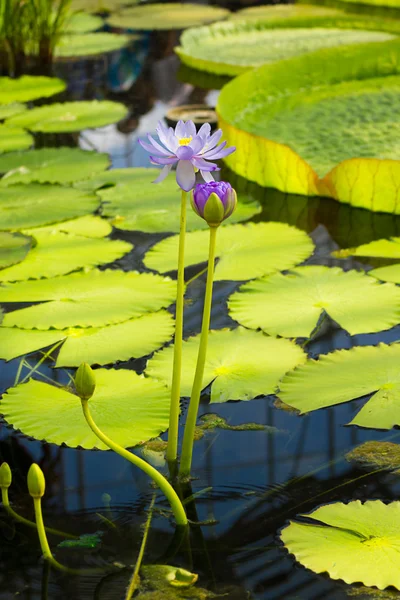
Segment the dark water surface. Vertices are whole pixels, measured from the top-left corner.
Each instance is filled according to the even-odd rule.
[[[276,431],[239,431],[213,430],[195,445],[193,492],[201,492],[196,499],[197,519],[209,523],[192,529],[192,562],[182,550],[170,562],[199,572],[199,585],[217,592],[225,589],[227,600],[289,600],[346,599],[353,588],[297,566],[276,537],[289,518],[329,501],[359,499],[397,500],[400,489],[398,477],[385,473],[372,474],[355,468],[343,458],[345,453],[367,439],[399,441],[400,431],[380,432],[344,426],[362,404],[361,400],[301,417],[274,407],[274,397],[209,406],[207,394],[202,398],[201,413],[216,412],[231,424],[255,422],[274,427]],[[73,533],[103,532],[101,546],[87,550],[56,549],[59,539],[50,535],[49,541],[59,561],[72,567],[102,566],[115,561],[129,566],[135,563],[142,536],[142,526],[154,491],[145,475],[112,452],[75,450],[29,440],[3,424],[0,433],[0,460],[12,464],[14,479],[9,495],[16,510],[32,520],[33,510],[26,486],[26,475],[31,462],[39,462],[47,478],[47,489],[43,502],[46,525]],[[177,33],[171,32],[145,35],[124,62],[119,55],[57,68],[69,74],[71,98],[106,97],[126,101],[132,114],[123,123],[75,136],[45,136],[37,139],[38,145],[76,144],[110,153],[114,167],[149,166],[147,154],[137,145],[137,139],[152,131],[171,105],[217,101],[210,76],[198,82],[210,88],[194,87],[198,74],[186,74],[186,83],[178,79],[183,76],[172,50]],[[400,217],[353,209],[330,200],[293,196],[256,186],[224,170],[222,176],[231,181],[242,195],[250,195],[261,202],[264,210],[255,220],[286,222],[310,233],[318,248],[308,263],[363,268],[371,265],[331,259],[330,252],[337,247],[351,246],[400,233]],[[0,599],[123,600],[131,570],[80,577],[47,570],[41,559],[36,532],[10,520],[3,511],[0,515]],[[311,356],[341,348],[399,340],[400,327],[383,333],[351,337],[328,319],[308,347]],[[166,500],[159,493],[144,562],[161,560],[173,537],[173,523]],[[205,282],[203,275],[190,283],[185,318],[185,335],[199,332]],[[114,265],[126,269],[142,268],[143,253],[162,236],[115,231],[113,236],[134,242],[135,250]],[[235,326],[226,313],[226,299],[239,284],[218,282],[215,286],[212,328]],[[20,360],[0,363],[0,392],[13,385]],[[65,383],[69,380],[64,369],[52,370],[50,364],[41,368],[44,375]],[[143,369],[145,364],[143,360],[118,364],[117,368]],[[121,91],[121,79],[136,78],[128,92]],[[39,354],[27,358],[33,366],[40,358]],[[369,598],[359,587],[359,598]]]

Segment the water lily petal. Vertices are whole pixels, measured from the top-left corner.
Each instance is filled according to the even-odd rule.
[[[206,139],[209,138],[211,131],[211,127],[208,123],[204,123],[201,127],[199,131],[198,130],[198,135],[199,135]]]
[[[164,166],[160,173],[160,175],[152,182],[155,183],[159,183],[163,181],[168,175],[172,168],[172,165],[167,165],[165,166]]]
[[[183,160],[187,161],[191,160],[194,155],[194,153],[193,149],[189,146],[181,146],[176,150],[176,155],[179,160]]]
[[[162,154],[167,156],[170,155],[170,152],[164,148],[155,140],[153,138],[149,133],[148,136],[147,136],[149,140],[151,145],[159,152]]]
[[[209,139],[207,143],[207,150],[210,150],[214,148],[218,143],[221,138],[223,133],[221,129],[218,129]]]
[[[174,164],[178,160],[175,156],[171,157],[160,157],[152,155],[150,155],[150,159],[153,164],[160,165],[165,165]]]
[[[191,161],[194,166],[195,167],[200,170],[209,171],[213,171],[220,170],[216,163],[209,162],[207,161],[202,158],[197,157],[193,157]]]
[[[213,181],[215,181],[213,177],[209,171],[200,170],[200,173],[203,178],[205,182],[209,183]]]
[[[207,149],[202,153],[201,154],[202,157],[207,159],[210,155],[211,158],[217,152],[218,152],[224,148],[226,148],[225,147],[227,143],[225,140],[223,143],[216,147],[212,148],[208,148],[208,143],[206,146]]]
[[[168,131],[167,137],[168,139],[168,146],[171,150],[174,154],[179,146],[179,141],[175,134],[174,130],[171,126]]]
[[[181,120],[179,120],[175,128],[175,135],[178,139],[187,137],[186,136],[186,127],[185,123]]]
[[[185,191],[190,191],[194,187],[196,180],[194,169],[192,163],[188,160],[179,160],[176,173],[176,179],[179,186]]]
[[[199,154],[204,147],[205,145],[205,140],[202,136],[196,135],[193,139],[189,144],[193,151],[194,155]]]
[[[139,139],[138,138],[138,143],[148,152],[152,155],[155,151],[159,151],[154,146],[150,144]],[[160,155],[163,156],[172,156],[170,155],[172,154],[167,151],[162,151],[164,152]]]
[[[185,133],[185,137],[190,137],[194,138],[196,135],[196,128],[193,122],[193,121],[190,120],[185,123],[186,130]]]
[[[202,156],[208,160],[210,159],[214,159],[214,160],[223,158],[229,155],[235,151],[237,149],[234,147],[230,147],[226,148],[222,147],[218,147],[210,153],[206,153]]]
[[[169,128],[163,125],[163,124],[160,120],[156,128],[156,131],[161,142],[166,148],[172,152],[175,151],[170,147],[169,142]]]

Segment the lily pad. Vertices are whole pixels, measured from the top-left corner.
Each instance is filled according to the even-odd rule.
[[[106,169],[110,165],[109,155],[92,151],[86,151],[76,148],[61,147],[56,149],[52,148],[35,149],[28,152],[15,152],[0,157],[0,173],[7,173],[0,181],[0,187],[18,183],[28,183],[32,182],[49,183],[71,183],[79,179],[88,178]]]
[[[25,231],[25,232],[34,236],[39,233],[54,233],[58,232],[69,233],[76,235],[93,238],[102,238],[108,236],[112,231],[112,227],[108,221],[98,216],[89,215],[50,225],[43,227],[39,227]]]
[[[143,377],[130,370],[99,369],[95,371],[96,381],[96,389],[90,401],[90,409],[95,422],[105,434],[124,447],[131,447],[157,436],[168,427],[170,394],[161,384]],[[28,436],[60,445],[65,444],[71,447],[96,448],[103,450],[108,449],[91,431],[83,416],[80,399],[66,389],[59,388],[32,379],[26,383],[9,389],[0,402],[0,409],[8,423]],[[36,418],[39,410],[41,419]]]
[[[304,413],[335,405],[368,395],[374,394],[353,419],[350,424],[369,428],[388,429],[400,424],[400,372],[398,366],[400,358],[400,344],[384,345],[355,347],[350,350],[340,350],[319,357],[318,361],[310,360],[285,376],[280,387],[279,397],[282,401]]]
[[[99,239],[60,233],[41,233],[35,234],[36,245],[28,254],[23,263],[0,270],[0,281],[4,282],[51,277],[68,273],[86,267],[92,267],[97,265],[111,263],[120,258],[132,249],[132,244],[119,240]]]
[[[212,6],[186,3],[185,4],[167,3],[153,3],[150,5],[143,5],[135,7],[127,8],[113,15],[108,19],[108,23],[112,26],[124,29],[145,30],[179,30],[224,19],[230,14],[228,10]]]
[[[10,152],[18,150],[24,150],[32,146],[33,142],[33,137],[27,132],[23,129],[18,127],[9,127],[0,123],[0,155],[3,153]]]
[[[94,15],[82,11],[74,13],[70,16],[64,25],[63,30],[66,33],[81,34],[91,32],[98,30],[102,28],[104,23],[102,18],[98,16]]]
[[[5,232],[0,232],[0,269],[7,267],[20,262],[25,258],[31,247],[32,240],[31,238],[20,234],[16,234]]]
[[[400,445],[390,442],[378,441],[372,440],[363,443],[345,454],[346,460],[359,466],[370,470],[385,469],[400,474]]]
[[[118,50],[128,45],[131,41],[131,37],[119,34],[105,32],[99,33],[88,33],[64,35],[60,39],[55,48],[55,58],[83,57],[95,55],[101,55]]]
[[[24,104],[15,102],[10,104],[2,105],[0,103],[0,120],[3,120],[20,113],[25,111],[28,107]]]
[[[332,255],[338,258],[346,258],[350,256],[372,257],[383,258],[396,259],[400,258],[400,237],[392,237],[394,238],[376,240],[353,248],[341,249],[333,252]]]
[[[118,121],[125,117],[128,113],[128,109],[122,104],[110,101],[100,101],[94,100],[92,101],[68,102],[37,107],[23,113],[10,118],[5,123],[10,126],[22,127],[31,131],[52,133],[63,132],[76,132],[84,129],[101,127]]]
[[[304,232],[283,223],[268,222],[255,224],[251,223],[244,225],[228,225],[220,229],[217,234],[216,256],[219,257],[215,272],[215,280],[247,280],[278,271],[288,269],[308,258],[313,251],[313,244],[310,238]],[[158,243],[146,253],[144,261],[146,267],[163,273],[176,270],[176,260],[179,236],[172,236]],[[205,262],[208,256],[208,243],[209,235],[207,231],[191,232],[186,237],[185,266],[196,265]]]
[[[72,0],[70,7],[74,11],[84,11],[87,13],[96,13],[98,14],[109,13],[117,10],[126,3],[126,0]],[[134,4],[139,0],[129,0],[129,4]]]
[[[242,9],[235,12],[230,15],[229,20],[240,21],[246,20],[259,21],[271,21],[295,18],[314,17],[325,17],[343,14],[339,10],[325,6],[310,5],[302,4],[277,4],[273,5],[254,6]]]
[[[366,5],[382,7],[399,8],[400,10],[400,0],[362,0],[362,2],[359,1],[361,0],[341,0],[341,2],[350,3],[348,4]]]
[[[327,572],[332,579],[341,579],[349,584],[359,582],[367,586],[375,586],[382,590],[389,586],[393,586],[400,590],[400,575],[397,568],[398,550],[400,543],[399,527],[400,523],[400,502],[393,502],[387,505],[379,500],[362,503],[357,500],[347,504],[337,503],[323,506],[304,516],[315,522],[307,523],[300,523],[293,521],[281,531],[280,537],[288,550],[302,565],[317,573]]]
[[[54,344],[64,341],[56,361],[55,367],[78,366],[84,361],[90,364],[108,364],[118,361],[123,361],[144,356],[158,349],[171,338],[174,332],[174,322],[171,314],[163,310],[125,321],[125,322],[104,327],[74,328],[64,330],[52,331],[26,330],[13,327],[0,327],[0,359],[9,360]]]
[[[247,283],[231,296],[228,304],[231,317],[243,325],[255,329],[260,328],[268,334],[286,337],[309,337],[315,328],[320,318],[325,312],[344,329],[352,335],[389,329],[400,322],[400,289],[390,284],[380,284],[363,273],[352,271],[345,272],[338,268],[330,268],[323,266],[306,266],[293,269],[287,274],[278,273]]]
[[[121,322],[168,306],[174,302],[176,295],[176,282],[164,277],[148,273],[126,272],[115,270],[101,271],[94,269],[87,272],[80,272],[54,278],[34,281],[30,280],[12,284],[3,284],[0,288],[0,302],[45,302],[45,303],[7,313],[4,325],[30,329],[36,328],[40,329],[76,327],[97,327]]]
[[[101,210],[104,216],[112,218],[112,223],[116,228],[124,230],[137,230],[151,233],[166,232],[179,232],[180,200],[180,191],[174,178],[168,178],[158,185],[153,183],[159,174],[159,169],[137,168],[129,169],[115,169],[97,175],[94,179],[76,183],[75,187],[86,189],[94,189],[98,187],[108,185],[105,189],[98,189],[97,193],[105,203]],[[256,201],[250,201],[246,203],[238,201],[238,205],[229,222],[237,222],[249,219],[261,211],[261,205]],[[187,230],[208,229],[208,224],[191,210],[188,199],[187,224]]]
[[[40,98],[49,97],[61,92],[66,88],[66,83],[59,79],[42,76],[31,76],[25,75],[17,79],[7,77],[0,77],[0,104],[9,104],[15,102],[28,102]]]
[[[33,184],[24,185],[16,185],[5,188],[0,188],[0,229],[7,230],[19,230],[66,220],[96,211],[100,203],[98,197],[92,193],[58,185]]]
[[[211,383],[211,403],[219,403],[231,400],[250,400],[258,396],[275,393],[278,383],[287,371],[306,361],[306,356],[302,349],[291,341],[266,336],[259,332],[254,332],[240,327],[234,330],[224,330],[210,331],[207,356],[203,380],[203,389]],[[200,335],[196,335],[183,343],[181,391],[181,396],[190,396],[197,359]],[[171,382],[173,355],[173,345],[155,354],[148,364],[146,373],[170,386]]]

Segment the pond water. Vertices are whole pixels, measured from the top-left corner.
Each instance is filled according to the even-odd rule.
[[[215,428],[195,444],[192,490],[197,496],[190,518],[207,523],[192,529],[192,555],[181,549],[172,562],[199,573],[199,585],[232,600],[294,600],[341,599],[356,595],[360,598],[371,597],[363,588],[344,584],[299,567],[284,549],[277,535],[290,518],[329,501],[359,499],[397,499],[400,491],[399,478],[384,472],[371,473],[357,468],[344,459],[344,454],[367,439],[399,441],[399,431],[382,432],[343,426],[359,410],[362,400],[300,416],[275,407],[272,395],[251,401],[211,405],[204,393],[199,414],[217,413],[231,425],[254,422],[268,426],[265,431],[232,431]],[[0,516],[0,599],[120,600],[124,592],[141,543],[143,523],[154,492],[147,477],[114,453],[71,449],[30,440],[3,425],[0,431],[0,459],[13,465],[14,481],[9,494],[15,508],[28,519],[34,516],[26,485],[26,473],[33,460],[40,464],[48,482],[43,504],[46,525],[77,534],[102,532],[101,542],[90,549],[56,549],[59,539],[50,535],[50,543],[59,561],[74,567],[101,567],[115,561],[128,567],[111,576],[106,569],[94,576],[75,576],[48,569],[40,559],[40,550],[35,531],[10,521],[3,512]],[[148,166],[148,156],[137,143],[137,139],[154,130],[157,122],[170,107],[181,104],[205,102],[214,106],[218,93],[209,77],[205,87],[196,86],[196,73],[186,74],[184,82],[177,58],[171,53],[177,34],[170,32],[145,36],[134,56],[91,62],[80,62],[69,68],[71,98],[107,96],[125,101],[132,113],[123,123],[96,131],[85,131],[77,138],[50,136],[38,138],[38,145],[69,143],[110,153],[113,167]],[[253,220],[286,222],[310,233],[317,248],[308,264],[369,268],[373,262],[337,261],[330,256],[332,250],[400,234],[400,217],[357,210],[330,200],[287,195],[241,180],[225,169],[221,177],[230,181],[242,195],[260,200],[264,211]],[[351,337],[327,318],[307,348],[311,356],[357,345],[399,341],[400,326],[383,333]],[[154,562],[165,557],[173,536],[173,522],[165,499],[158,493],[144,563]],[[141,261],[146,250],[163,236],[115,231],[112,238],[132,241],[136,248],[113,266],[128,269],[144,268]],[[185,316],[185,336],[199,332],[205,280],[204,275],[194,278],[188,289]],[[212,328],[235,326],[227,313],[226,300],[239,284],[219,282],[215,285]],[[0,362],[0,392],[13,385],[20,361]],[[43,364],[41,373],[62,383],[68,381],[67,372]],[[117,368],[144,369],[144,360],[117,364]],[[32,366],[40,358],[39,354],[28,357]],[[188,278],[196,276],[196,269],[188,269]],[[122,91],[123,84],[131,86],[128,92]],[[374,261],[374,267],[389,262]]]

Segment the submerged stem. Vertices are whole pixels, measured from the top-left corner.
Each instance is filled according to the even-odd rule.
[[[213,286],[215,255],[215,251],[217,227],[210,227],[209,252],[207,278],[205,295],[203,313],[202,325],[198,355],[194,379],[184,433],[180,471],[180,477],[189,477],[191,468],[194,438],[195,429],[202,387],[204,370],[206,358],[211,311]]]
[[[138,577],[142,562],[144,554],[153,514],[153,509],[155,502],[156,497],[154,493],[149,509],[149,514],[145,524],[144,532],[142,541],[135,567],[131,578],[129,586],[127,591],[125,600],[131,600],[132,597],[137,588],[139,581]]]

